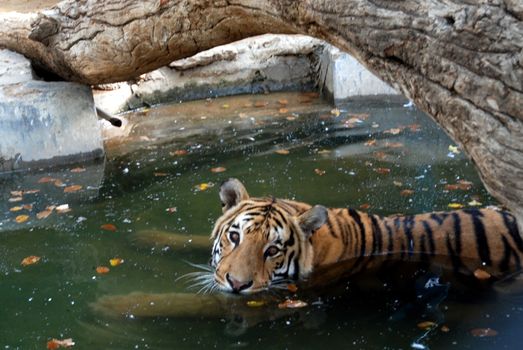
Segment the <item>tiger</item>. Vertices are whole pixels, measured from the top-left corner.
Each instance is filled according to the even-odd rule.
[[[238,179],[231,178],[220,184],[219,195],[222,207],[222,216],[217,219],[211,234],[212,248],[210,264],[213,271],[214,282],[220,291],[238,294],[249,294],[267,290],[298,281],[305,281],[318,272],[326,275],[339,274],[332,267],[342,265],[344,273],[349,274],[364,270],[376,261],[422,259],[441,263],[456,271],[472,274],[479,270],[493,276],[503,273],[520,271],[523,257],[523,242],[514,216],[505,211],[490,209],[464,209],[446,212],[435,212],[413,215],[395,215],[384,217],[349,208],[332,208],[272,197],[251,198],[245,187]]]

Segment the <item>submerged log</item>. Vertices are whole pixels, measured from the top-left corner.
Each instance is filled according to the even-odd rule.
[[[223,1],[186,0],[177,2],[166,0],[149,0],[138,2],[127,0],[66,0],[50,10],[35,14],[5,14],[0,17],[4,24],[0,29],[0,45],[24,54],[40,65],[66,79],[91,84],[128,80],[177,59],[189,56],[206,49],[253,35],[267,33],[301,33],[323,39],[350,53],[377,75],[403,93],[437,121],[465,150],[476,164],[488,190],[515,213],[522,228],[523,217],[523,6],[520,0],[393,1],[383,0],[334,1],[246,0]]]

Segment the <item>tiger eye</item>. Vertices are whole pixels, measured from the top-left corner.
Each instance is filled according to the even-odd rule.
[[[271,246],[266,250],[265,255],[271,257],[275,255],[280,251],[278,247],[274,246]]]
[[[235,232],[231,232],[229,235],[229,238],[232,243],[236,245],[239,243],[240,237],[239,233]]]

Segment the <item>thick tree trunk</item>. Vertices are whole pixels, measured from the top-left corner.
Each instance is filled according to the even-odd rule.
[[[522,228],[523,211],[523,3],[519,0],[350,0],[340,1],[318,0],[299,1],[281,0],[243,0],[221,1],[187,0],[148,0],[144,1],[120,0],[67,0],[50,10],[37,15],[4,15],[0,20],[8,24],[0,27],[0,45],[22,53],[66,79],[92,84],[128,80],[138,75],[208,48],[257,34],[268,33],[301,33],[324,39],[352,54],[376,74],[404,93],[448,131],[452,138],[461,144],[477,165],[485,183],[490,192],[514,211]]]

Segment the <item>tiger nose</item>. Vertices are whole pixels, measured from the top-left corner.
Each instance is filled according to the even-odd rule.
[[[234,293],[238,293],[242,291],[243,290],[247,289],[253,285],[253,281],[246,282],[240,281],[231,276],[228,272],[226,275],[226,279],[230,286],[231,286],[233,294]]]

